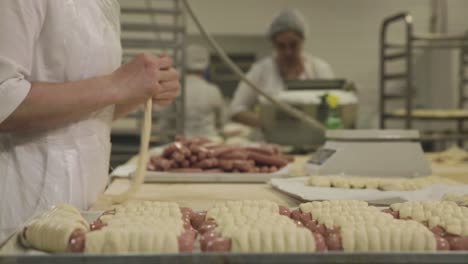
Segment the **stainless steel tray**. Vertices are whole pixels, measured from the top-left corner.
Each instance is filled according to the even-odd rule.
[[[0,263],[48,263],[65,263],[69,264],[78,263],[120,264],[133,263],[225,263],[310,263],[372,263],[372,264],[385,263],[468,263],[468,252],[452,252],[448,253],[328,253],[306,254],[207,254],[207,253],[167,255],[101,255],[97,256],[89,255],[56,255],[34,256],[0,256]]]

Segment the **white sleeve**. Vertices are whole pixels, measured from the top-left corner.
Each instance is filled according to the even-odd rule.
[[[258,96],[256,92],[252,89],[244,82],[240,82],[237,88],[230,106],[230,115],[232,116],[240,112],[246,111],[253,107],[257,100]],[[249,80],[258,85],[261,80],[261,74],[262,70],[258,64],[253,66],[246,76]]]
[[[47,1],[41,0],[27,1],[29,0],[0,0],[0,34],[1,38],[0,43],[0,123],[4,121],[21,103],[30,91],[31,84],[28,80],[31,74],[34,49],[34,44],[37,40],[43,23]]]
[[[225,102],[221,93],[218,86],[214,85],[213,86],[213,105],[214,109],[219,111],[222,124],[225,124],[227,120],[226,109],[226,107]]]

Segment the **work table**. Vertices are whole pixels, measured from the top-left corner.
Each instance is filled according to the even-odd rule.
[[[144,183],[136,194],[130,200],[146,200],[169,201],[178,202],[181,206],[185,206],[200,210],[204,210],[210,207],[214,202],[225,200],[254,199],[264,199],[276,202],[281,205],[292,207],[298,206],[301,201],[275,190],[266,183],[162,183]],[[443,173],[439,173],[440,176],[447,177],[468,184],[468,166],[460,166]],[[111,182],[104,194],[113,195],[118,194],[126,190],[131,182],[127,179],[116,179]],[[296,156],[293,164],[291,165],[289,175],[291,177],[304,176],[302,168],[309,156]],[[100,197],[89,210],[106,210],[113,205],[104,197]],[[432,165],[434,171],[441,171],[434,164]],[[129,162],[136,162],[136,158],[132,158]]]

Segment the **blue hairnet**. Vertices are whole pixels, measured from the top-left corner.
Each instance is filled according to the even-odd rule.
[[[287,31],[292,30],[299,33],[304,37],[306,32],[306,22],[302,14],[296,9],[285,9],[278,14],[274,19],[271,24],[268,33],[269,38],[273,38],[276,34]]]

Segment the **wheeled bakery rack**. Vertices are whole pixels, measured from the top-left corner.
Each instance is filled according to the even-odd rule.
[[[181,94],[168,109],[164,110],[164,129],[161,128],[161,111],[153,115],[153,122],[151,144],[158,144],[173,140],[175,136],[184,134],[184,122],[185,108],[184,104],[185,92],[185,52],[187,34],[185,13],[183,11],[181,0],[120,0],[121,8],[121,40],[123,51],[122,63],[128,62],[136,55],[144,52],[157,55],[163,53],[170,55],[173,59],[175,65],[179,72],[181,77],[180,81],[182,86]],[[122,163],[138,151],[138,146],[141,123],[143,113],[142,108],[130,114],[121,122],[125,125],[113,128],[112,133],[113,151],[111,160],[114,166]]]
[[[380,88],[379,92],[380,98],[380,128],[384,129],[388,126],[386,121],[395,120],[403,121],[405,129],[410,129],[414,127],[415,121],[449,121],[456,122],[457,126],[457,130],[450,133],[440,134],[430,134],[429,131],[421,131],[423,141],[456,141],[461,142],[468,139],[468,135],[464,130],[463,124],[468,118],[468,110],[463,110],[468,98],[464,91],[468,83],[468,35],[463,35],[419,34],[415,34],[413,27],[413,17],[407,12],[403,12],[385,18],[381,26],[380,37]],[[435,112],[415,109],[415,87],[413,77],[414,66],[413,64],[415,51],[425,49],[456,49],[460,50],[459,96],[458,111],[444,110]],[[393,42],[390,39],[389,29],[396,25],[404,25],[404,41],[399,43]],[[388,105],[392,102],[404,102],[404,107],[403,111],[390,111]],[[389,92],[390,82],[400,81],[404,85],[399,92]],[[390,69],[389,64],[396,62],[403,63],[405,70],[398,72]]]

